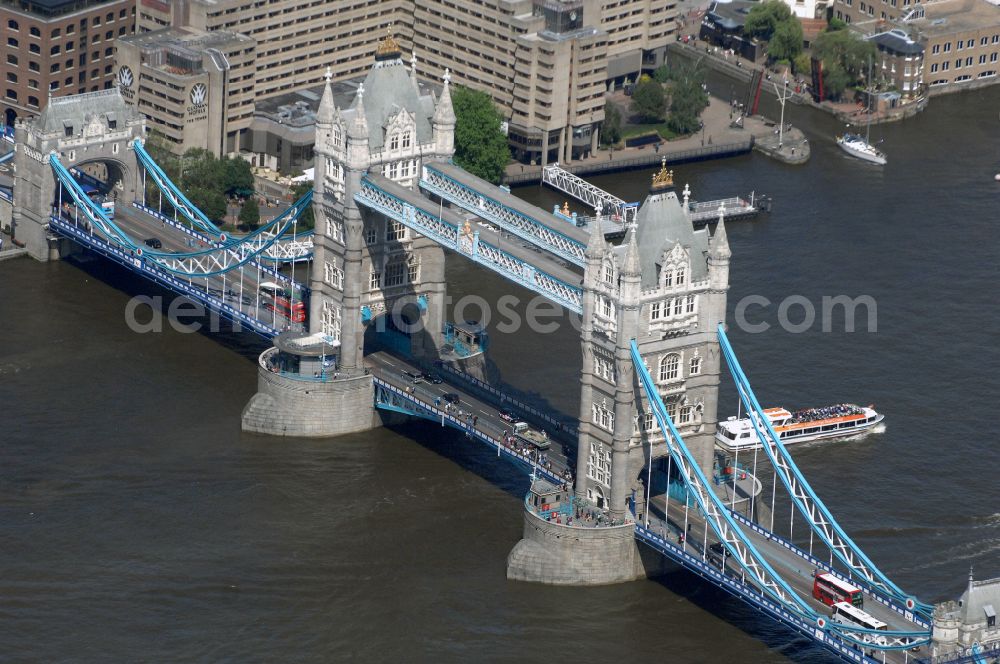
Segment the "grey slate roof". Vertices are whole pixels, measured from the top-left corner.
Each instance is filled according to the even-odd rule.
[[[124,126],[125,122],[138,116],[138,110],[124,102],[117,87],[112,89],[69,96],[52,98],[34,123],[45,133],[57,131],[62,133],[67,126],[73,126],[73,134],[79,134],[83,127],[95,116],[114,114],[120,128]]]
[[[913,40],[902,36],[894,31],[880,33],[868,39],[884,49],[902,55],[917,55],[923,53],[924,49],[923,45]]]
[[[971,581],[962,597],[962,622],[966,624],[972,624],[985,622],[988,611],[992,611],[995,616],[1000,609],[1000,578],[980,581]]]
[[[364,80],[364,91],[363,102],[369,133],[369,149],[378,150],[382,148],[384,136],[384,129],[390,117],[395,116],[403,107],[415,116],[416,128],[416,139],[418,143],[428,143],[432,138],[432,128],[430,119],[433,114],[433,99],[427,96],[418,97],[407,69],[400,58],[376,62]],[[348,125],[353,121],[357,104],[356,95],[351,108],[341,113]]]
[[[706,227],[695,231],[691,222],[684,213],[681,204],[673,190],[650,192],[638,211],[636,219],[641,271],[641,286],[645,288],[657,285],[657,265],[663,252],[671,249],[678,242],[689,251],[691,258],[691,281],[698,281],[707,278],[706,255],[708,251],[709,236]]]

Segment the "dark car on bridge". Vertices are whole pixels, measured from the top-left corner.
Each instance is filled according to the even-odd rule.
[[[440,384],[444,381],[435,373],[429,372],[420,373],[420,377],[425,381],[432,384]]]
[[[460,396],[456,393],[451,392],[442,394],[442,399],[447,403],[451,404],[456,405],[460,403]]]
[[[162,248],[162,243],[160,239],[153,237],[144,240],[144,244],[154,249],[158,249]]]
[[[401,372],[403,378],[414,384],[417,384],[424,381],[422,374],[405,370]]]
[[[725,569],[725,560],[729,555],[723,544],[720,542],[716,542],[709,546],[707,554],[708,561],[721,569]]]

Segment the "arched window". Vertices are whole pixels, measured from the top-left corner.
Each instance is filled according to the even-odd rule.
[[[19,30],[19,26],[18,22],[12,19],[8,20],[8,28],[15,31]]]
[[[685,284],[686,278],[686,267],[682,266],[677,268],[675,272],[674,281],[676,286],[681,286]]]
[[[402,135],[402,148],[407,149],[411,147],[411,143],[412,137],[410,131],[405,131]]]
[[[614,285],[614,266],[609,262],[604,264],[603,278],[604,282],[610,285]]]
[[[393,133],[390,138],[390,150],[394,151],[399,149],[399,142],[400,138],[398,133]]]
[[[695,356],[690,359],[689,366],[689,375],[699,375],[701,372],[701,356]]]
[[[679,423],[683,425],[684,424],[689,424],[692,420],[692,414],[693,410],[691,406],[684,406],[680,408],[679,415]]]
[[[332,143],[337,149],[342,147],[343,138],[342,133],[339,126],[334,126],[332,132]]]
[[[669,354],[661,358],[659,365],[659,381],[666,381],[677,380],[679,373],[679,365],[680,357],[676,354]]]

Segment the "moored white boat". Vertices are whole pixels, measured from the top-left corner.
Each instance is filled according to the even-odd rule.
[[[884,417],[871,406],[863,407],[852,404],[841,404],[820,408],[807,409],[791,412],[784,408],[767,408],[764,412],[782,443],[786,446],[815,440],[853,436],[871,429],[882,422]],[[726,450],[760,449],[760,440],[749,418],[731,417],[717,425],[716,442]]]
[[[838,144],[844,151],[853,156],[877,164],[884,165],[888,162],[885,154],[873,146],[861,136],[854,134],[846,133],[836,139]]]

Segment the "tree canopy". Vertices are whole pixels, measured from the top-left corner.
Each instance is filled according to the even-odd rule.
[[[788,5],[780,0],[767,0],[752,7],[747,15],[743,29],[745,35],[763,40],[770,41],[773,35],[780,25],[793,21],[798,25],[798,20],[793,16]]]
[[[670,129],[679,134],[690,134],[698,130],[700,126],[700,115],[709,103],[708,95],[704,88],[704,78],[702,72],[694,66],[688,65],[682,65],[671,70],[670,99],[670,111],[667,123]]]
[[[773,60],[784,60],[793,61],[803,50],[804,37],[801,23],[793,18],[792,20],[779,23],[772,34],[768,44],[768,55]]]
[[[876,55],[876,46],[848,30],[835,30],[821,33],[814,42],[812,50],[815,57],[822,61],[824,76],[824,91],[829,97],[837,98],[848,87],[857,83],[863,79],[869,63]]]
[[[315,221],[313,208],[311,204],[302,212],[297,227],[300,232],[311,229],[315,227]],[[313,182],[300,182],[295,184],[292,188],[291,192],[293,201],[297,201],[309,191],[313,188]]]
[[[461,167],[483,179],[496,184],[500,183],[506,166],[510,160],[510,151],[506,137],[501,129],[502,117],[488,94],[461,86],[455,86],[452,92],[452,103],[456,118],[455,139],[455,162]]]
[[[644,75],[636,85],[632,95],[631,110],[639,115],[642,122],[647,123],[656,123],[662,121],[666,110],[666,99],[662,84]]]
[[[605,115],[601,135],[601,140],[603,144],[613,145],[618,143],[622,137],[622,116],[617,105],[608,100],[605,105]]]
[[[246,226],[247,230],[252,232],[259,226],[260,220],[260,213],[259,206],[255,197],[250,197],[244,203],[238,217],[240,222]]]

